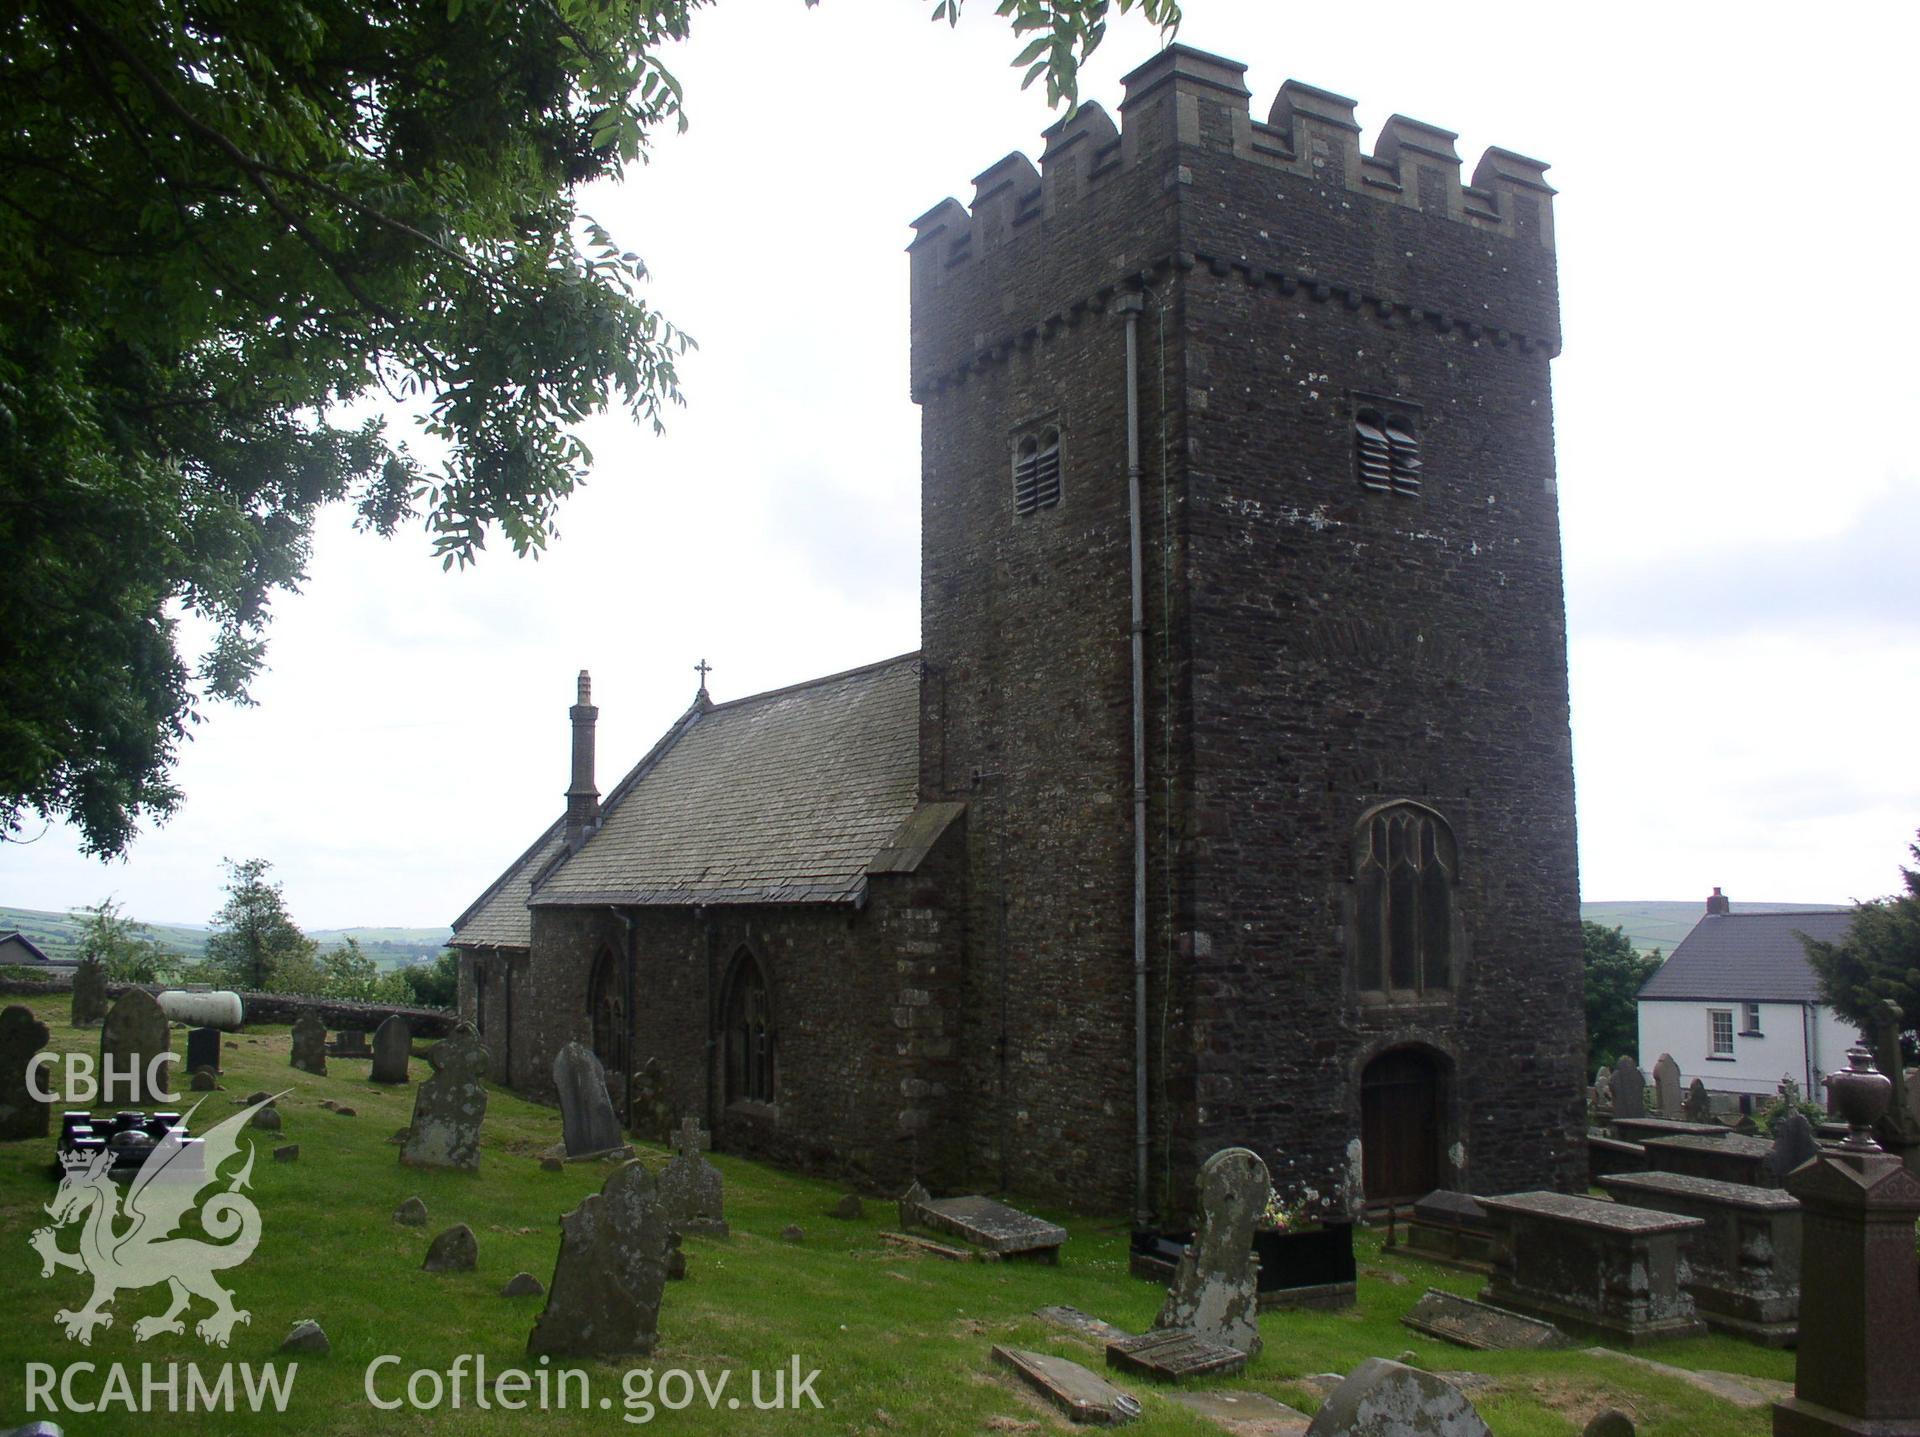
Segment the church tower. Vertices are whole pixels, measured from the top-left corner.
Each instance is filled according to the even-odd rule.
[[[1258,1150],[1283,1191],[1323,1210],[1450,1186],[1485,1192],[1572,1185],[1582,1169],[1582,988],[1565,635],[1549,380],[1559,329],[1550,193],[1540,162],[1490,149],[1466,182],[1449,132],[1395,115],[1366,155],[1349,100],[1291,81],[1257,121],[1241,65],[1176,45],[1127,76],[1119,126],[1092,103],[1047,132],[1039,167],[1015,153],[980,174],[970,208],[947,199],[914,223],[911,390],[923,414],[923,800],[968,804],[965,993],[957,1056],[972,1180],[1166,1219],[1186,1204],[1197,1164],[1230,1143]]]

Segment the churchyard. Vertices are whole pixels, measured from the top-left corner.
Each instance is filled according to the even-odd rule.
[[[161,1287],[119,1293],[112,1322],[85,1347],[63,1336],[54,1314],[86,1299],[86,1278],[64,1269],[45,1279],[29,1242],[55,1189],[50,1138],[0,1143],[0,1263],[13,1319],[0,1334],[0,1432],[28,1421],[23,1383],[28,1363],[127,1365],[137,1382],[141,1364],[300,1364],[286,1411],[222,1415],[216,1430],[235,1433],[498,1432],[609,1433],[643,1412],[625,1405],[627,1371],[732,1373],[716,1411],[692,1387],[692,1406],[667,1411],[652,1392],[651,1422],[673,1431],[974,1434],[1071,1430],[991,1356],[996,1344],[1067,1358],[1112,1379],[1142,1404],[1129,1430],[1144,1434],[1301,1433],[1302,1422],[1226,1426],[1181,1404],[1194,1393],[1256,1393],[1312,1415],[1332,1389],[1323,1374],[1346,1374],[1371,1357],[1401,1358],[1426,1371],[1458,1375],[1478,1412],[1501,1437],[1566,1437],[1607,1407],[1630,1413],[1642,1433],[1761,1437],[1794,1375],[1794,1355],[1721,1336],[1686,1337],[1623,1355],[1590,1349],[1477,1352],[1413,1333],[1399,1321],[1429,1288],[1475,1298],[1485,1276],[1384,1250],[1382,1229],[1357,1234],[1358,1303],[1337,1311],[1268,1311],[1259,1317],[1261,1349],[1241,1374],[1166,1387],[1107,1368],[1100,1341],[1039,1320],[1037,1309],[1066,1304],[1134,1334],[1148,1330],[1165,1294],[1129,1273],[1125,1218],[1038,1210],[1069,1234],[1057,1261],[952,1261],[884,1238],[900,1226],[895,1194],[867,1194],[859,1217],[835,1216],[847,1189],[716,1153],[730,1236],[685,1236],[686,1280],[666,1282],[650,1358],[552,1360],[588,1373],[592,1407],[535,1413],[475,1409],[470,1377],[459,1409],[374,1411],[366,1395],[368,1364],[394,1355],[373,1384],[391,1402],[417,1369],[447,1375],[464,1355],[483,1356],[490,1372],[539,1367],[527,1345],[546,1298],[501,1293],[519,1273],[553,1284],[562,1218],[618,1170],[615,1161],[541,1162],[563,1135],[560,1113],[489,1088],[476,1171],[402,1164],[395,1139],[431,1071],[418,1041],[404,1085],[371,1083],[366,1062],[331,1056],[324,1076],[294,1067],[288,1027],[252,1027],[224,1037],[219,1090],[180,1096],[207,1103],[191,1128],[236,1112],[254,1092],[278,1092],[279,1131],[248,1130],[256,1150],[248,1191],[262,1218],[257,1250],[224,1277],[248,1317],[223,1351],[187,1333],[136,1342],[134,1322],[167,1306]],[[188,1416],[115,1409],[83,1416],[38,1412],[71,1432],[143,1434],[216,1429]],[[821,1403],[794,1411],[753,1411],[747,1384],[758,1369],[766,1398],[776,1371],[792,1379],[795,1360]],[[56,1052],[97,1052],[100,1030],[72,1028],[65,995],[30,1001]],[[472,1270],[424,1271],[435,1236],[464,1223],[478,1250]],[[328,1354],[278,1352],[294,1325],[310,1318],[326,1333]],[[663,1146],[635,1141],[631,1150],[657,1175],[671,1156]],[[425,1222],[396,1222],[396,1210],[418,1197]],[[74,1389],[86,1401],[99,1397],[98,1377]]]

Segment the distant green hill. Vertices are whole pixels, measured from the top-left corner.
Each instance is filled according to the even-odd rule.
[[[1639,952],[1657,950],[1669,955],[1705,912],[1704,901],[1624,901],[1581,903],[1581,918],[1608,928],[1621,927]],[[1847,905],[1739,901],[1734,904],[1734,912],[1839,911]]]
[[[358,927],[332,930],[316,930],[308,934],[325,951],[341,947],[348,936],[357,939],[366,955],[382,967],[396,967],[438,954],[452,934],[449,928]],[[18,930],[52,959],[77,959],[83,918],[74,914],[0,906],[0,933]],[[209,930],[204,927],[150,923],[145,925],[151,937],[165,950],[194,960],[204,955]]]

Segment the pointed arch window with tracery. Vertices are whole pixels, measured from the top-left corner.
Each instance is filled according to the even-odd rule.
[[[1398,999],[1445,995],[1454,987],[1455,963],[1453,923],[1454,889],[1458,872],[1457,846],[1451,828],[1438,813],[1417,803],[1399,802],[1379,806],[1362,817],[1354,835],[1353,876],[1355,910],[1353,953],[1355,987],[1364,995]]]

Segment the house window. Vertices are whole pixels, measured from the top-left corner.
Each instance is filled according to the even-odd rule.
[[[1354,425],[1357,474],[1362,487],[1377,492],[1393,492],[1410,498],[1419,496],[1422,464],[1418,434],[1418,412],[1409,406],[1365,401],[1355,411]]]
[[[1446,822],[1435,812],[1415,803],[1399,802],[1377,807],[1362,818],[1354,838],[1353,867],[1355,910],[1353,957],[1356,988],[1364,995],[1402,999],[1449,992],[1453,985],[1453,889],[1458,870],[1456,842]]]
[[[1732,1058],[1734,1054],[1734,1035],[1733,1014],[1731,1010],[1712,1009],[1708,1013],[1710,1025],[1710,1056],[1717,1058]]]
[[[1023,434],[1015,439],[1013,470],[1014,507],[1016,515],[1024,515],[1058,505],[1061,495],[1060,433],[1057,427],[1050,426]]]
[[[1764,1037],[1761,1028],[1761,1005],[1757,1003],[1747,1003],[1743,1005],[1744,1023],[1741,1036],[1752,1037]]]
[[[776,1099],[776,1033],[772,1015],[769,991],[759,964],[749,951],[742,949],[736,956],[726,991],[724,1028],[726,1101],[773,1104]]]

